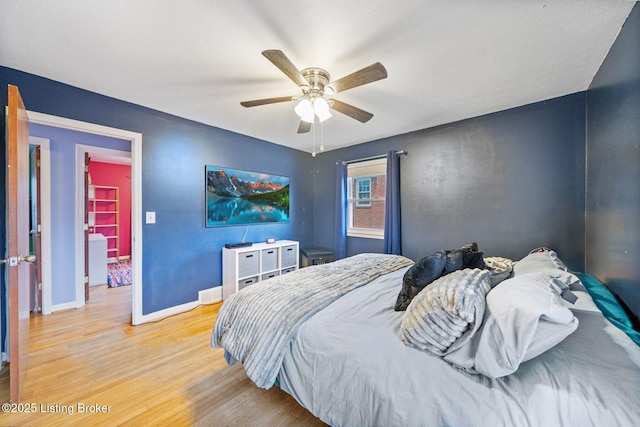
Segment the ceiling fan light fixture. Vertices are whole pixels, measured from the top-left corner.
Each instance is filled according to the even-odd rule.
[[[327,102],[324,98],[320,97],[315,99],[313,104],[314,108],[315,115],[318,115],[319,122],[323,122],[332,116],[330,112],[329,106]]]
[[[294,109],[296,113],[302,120],[310,123],[314,123],[314,108],[310,100],[305,98],[298,103]]]
[[[319,122],[323,122],[331,117],[333,117],[332,116],[329,111],[327,111],[320,114],[315,114],[318,116],[318,120]]]

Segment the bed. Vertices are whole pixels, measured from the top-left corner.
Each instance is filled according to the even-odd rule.
[[[241,362],[258,387],[269,388],[275,383],[321,420],[332,426],[543,426],[557,425],[632,426],[640,421],[640,351],[638,337],[602,285],[589,275],[571,275],[580,279],[557,291],[555,298],[566,290],[574,298],[554,307],[570,311],[569,318],[556,317],[566,332],[546,349],[540,349],[535,337],[529,339],[529,349],[536,348],[531,357],[500,362],[501,370],[506,364],[514,370],[495,373],[491,364],[485,369],[479,361],[484,338],[490,336],[490,351],[501,352],[504,345],[495,346],[495,337],[485,330],[503,306],[491,308],[490,300],[503,305],[498,289],[514,290],[507,280],[486,290],[483,299],[467,290],[465,304],[473,300],[474,316],[446,351],[428,351],[408,344],[406,338],[408,314],[427,289],[434,289],[446,278],[453,284],[455,274],[468,275],[471,270],[464,269],[435,280],[418,293],[406,312],[394,310],[403,281],[415,264],[404,257],[375,254],[362,254],[329,264],[311,267],[245,289],[226,301],[221,308],[212,336],[211,346],[224,348],[228,363]],[[534,304],[528,296],[511,296],[527,310]],[[519,281],[543,277],[537,272],[523,271]],[[488,274],[476,269],[475,275],[485,284]],[[538,325],[537,333],[549,337],[548,330]],[[522,337],[502,337],[520,340],[514,348],[521,345]],[[612,318],[607,320],[598,305]],[[556,286],[559,280],[546,280]]]

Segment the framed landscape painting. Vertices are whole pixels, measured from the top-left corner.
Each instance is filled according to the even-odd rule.
[[[207,227],[269,223],[280,223],[289,221],[289,177],[208,165],[205,166],[206,222]]]

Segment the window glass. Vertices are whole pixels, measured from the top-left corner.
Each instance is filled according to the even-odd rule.
[[[367,178],[360,178],[356,179],[357,193],[356,197],[359,201],[355,202],[357,206],[371,206],[370,198],[371,200],[371,178],[369,177]]]
[[[373,238],[384,238],[384,220],[386,185],[386,158],[348,164],[348,225],[347,236]]]

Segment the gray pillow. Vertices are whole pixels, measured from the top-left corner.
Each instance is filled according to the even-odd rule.
[[[401,340],[408,345],[441,356],[463,345],[479,328],[483,318],[485,307],[485,296],[490,288],[490,272],[486,270],[474,269],[464,269],[455,271],[439,278],[424,289],[411,301],[401,324]]]
[[[521,363],[531,359],[553,347],[577,329],[578,321],[564,303],[560,295],[565,285],[555,278],[545,273],[536,272],[520,275],[504,281],[489,292],[486,299],[487,306],[482,326],[472,339],[461,348],[445,356],[445,360],[470,372],[476,372],[492,378],[496,378],[508,375],[516,371]]]

